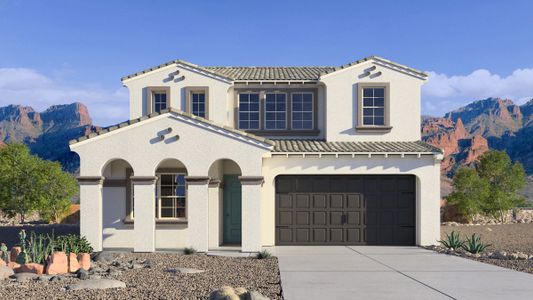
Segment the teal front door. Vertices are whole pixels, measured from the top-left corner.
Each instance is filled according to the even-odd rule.
[[[241,185],[238,176],[226,175],[224,178],[223,216],[223,244],[241,244],[241,225],[242,221],[241,206]]]

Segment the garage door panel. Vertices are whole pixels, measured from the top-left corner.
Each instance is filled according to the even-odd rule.
[[[329,213],[330,218],[329,221],[330,226],[331,225],[335,225],[340,226],[342,225],[343,217],[343,211],[333,211]]]
[[[415,186],[415,177],[402,175],[320,175],[290,176],[278,176],[276,180],[276,243],[286,245],[326,245],[330,244],[338,245],[342,244],[353,245],[367,244],[374,245],[411,245],[415,243],[415,205],[416,199]]]
[[[349,194],[347,195],[346,196],[346,207],[349,209],[361,209],[362,207],[362,202],[361,195],[359,194]]]
[[[327,228],[314,228],[312,229],[313,233],[313,242],[318,243],[326,243],[327,241]]]
[[[282,211],[278,212],[278,223],[283,226],[293,225],[293,220],[292,215],[293,217],[293,212],[291,211]]]
[[[327,195],[323,194],[319,195],[315,194],[313,196],[313,208],[316,209],[325,209],[327,206]]]
[[[288,228],[279,228],[276,233],[277,233],[278,242],[285,243],[289,243],[293,242],[293,240],[292,229]]]
[[[343,235],[344,229],[342,228],[331,228],[329,232],[330,232],[330,242],[337,243],[341,243],[344,241],[344,237]]]
[[[322,225],[323,226],[327,224],[327,213],[323,211],[319,211],[321,212],[313,212],[313,225],[318,226]]]
[[[360,226],[362,225],[361,221],[361,212],[357,211],[353,211],[351,212],[347,212],[346,215],[346,223],[349,225]]]
[[[287,208],[292,208],[293,206],[292,199],[292,195],[288,194],[280,194],[277,196],[278,202],[278,208],[282,209]]]
[[[349,243],[358,244],[363,243],[361,231],[363,229],[359,228],[349,228],[347,229],[346,230],[346,241]]]
[[[344,208],[344,195],[336,194],[332,194],[334,195],[330,195],[330,199],[329,208],[335,209],[340,208]]]
[[[310,212],[307,212],[299,211],[297,212],[296,213],[296,220],[295,224],[301,226],[306,225],[310,225]]]
[[[310,195],[306,194],[300,194],[296,195],[296,208],[310,208]]]
[[[310,229],[308,228],[296,228],[295,231],[296,242],[306,242],[306,243],[310,242]]]

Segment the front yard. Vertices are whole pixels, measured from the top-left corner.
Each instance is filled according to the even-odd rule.
[[[243,287],[250,291],[257,291],[271,299],[281,299],[281,289],[277,258],[260,259],[250,258],[215,257],[198,254],[194,255],[182,255],[174,253],[156,253],[144,254],[122,253],[116,255],[114,260],[106,263],[97,263],[92,266],[103,274],[102,278],[108,278],[120,280],[126,284],[126,288],[98,290],[83,290],[65,291],[65,285],[82,282],[74,276],[62,277],[57,281],[37,277],[23,283],[17,282],[13,279],[7,279],[1,283],[0,299],[207,299],[212,291],[224,286]],[[192,268],[206,271],[202,273],[188,274],[173,272],[173,268]],[[131,267],[133,261],[135,265],[139,261],[143,262],[143,267]]]
[[[480,235],[483,242],[491,244],[486,250],[486,252],[494,252],[498,251],[502,252],[513,253],[521,252],[529,255],[533,255],[533,222],[526,224],[514,224],[492,225],[479,225],[467,226],[463,225],[457,226],[441,226],[441,239],[446,239],[446,233],[450,234],[453,231],[459,232],[462,238],[470,237],[474,233]],[[533,259],[526,260],[520,259],[498,259],[483,257],[469,257],[479,261],[496,265],[524,272],[533,273]]]

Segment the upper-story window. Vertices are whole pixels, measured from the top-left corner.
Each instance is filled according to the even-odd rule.
[[[167,93],[163,92],[153,92],[152,96],[153,102],[153,112],[159,112],[162,110],[166,109],[168,106],[167,97]]]
[[[256,130],[260,128],[260,112],[259,97],[259,93],[239,93],[239,106],[238,123],[240,129],[251,130]]]
[[[363,130],[367,129],[372,130],[390,130],[391,128],[389,122],[389,98],[389,83],[359,83],[358,116],[358,129]]]
[[[363,88],[363,125],[380,126],[385,125],[385,88]]]
[[[270,130],[275,130],[286,129],[287,115],[286,111],[288,106],[286,104],[287,98],[285,93],[266,93],[265,102],[265,129]]]
[[[314,112],[313,101],[313,94],[305,92],[306,93],[292,93],[292,100],[291,98],[292,106],[292,128],[300,130],[313,129],[313,116]]]
[[[191,113],[197,116],[204,118],[206,117],[206,97],[205,92],[192,92],[191,97]]]

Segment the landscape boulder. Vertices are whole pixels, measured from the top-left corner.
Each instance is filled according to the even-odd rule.
[[[15,278],[17,282],[27,282],[27,281],[36,279],[40,276],[34,273],[28,273],[24,272],[22,273],[17,273],[12,276],[13,277]]]
[[[80,269],[80,265],[78,261],[77,256],[75,253],[69,253],[68,260],[68,270],[70,273],[74,273]]]
[[[125,288],[126,284],[123,282],[118,280],[108,279],[88,279],[75,284],[68,285],[66,288],[68,290],[93,289],[99,289],[120,288]]]
[[[14,271],[10,268],[6,266],[0,266],[0,280],[3,280],[8,278],[13,275],[14,275]]]
[[[15,273],[32,273],[36,274],[41,275],[44,273],[44,265],[35,263],[27,263],[29,264],[24,264],[19,266],[19,267],[14,269]]]
[[[5,261],[0,258],[0,266],[6,266],[7,264]]]
[[[68,272],[68,260],[66,254],[63,252],[54,252],[49,256],[47,265],[46,270],[46,274],[54,275],[57,274],[63,274]]]
[[[86,253],[80,253],[77,258],[79,263],[81,269],[88,270],[91,268],[91,261],[90,254]]]
[[[226,286],[214,291],[210,295],[209,300],[269,300],[269,298],[256,291],[248,291],[244,288],[234,288],[227,286]]]

